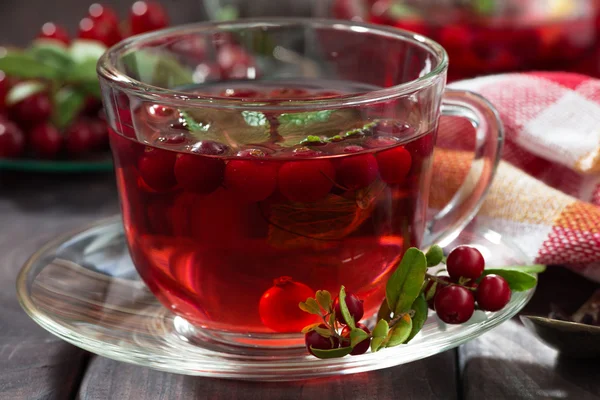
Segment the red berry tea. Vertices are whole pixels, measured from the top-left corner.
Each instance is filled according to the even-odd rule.
[[[151,104],[128,105],[125,100],[118,131],[111,131],[126,234],[132,258],[142,278],[165,306],[200,327],[239,332],[297,332],[317,319],[298,308],[298,303],[314,295],[316,288],[337,292],[341,284],[364,301],[365,317],[374,314],[384,296],[385,282],[408,246],[420,246],[424,225],[435,132],[424,132],[404,121],[354,109],[281,114],[203,110],[190,113]],[[213,87],[209,93],[215,96],[243,98],[289,99],[334,97],[364,89],[282,84],[240,85],[233,87]]]

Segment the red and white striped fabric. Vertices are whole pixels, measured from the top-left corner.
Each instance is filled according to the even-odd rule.
[[[477,92],[487,98],[496,106],[505,125],[506,137],[503,158],[491,189],[475,221],[511,237],[516,244],[537,263],[566,265],[595,280],[600,281],[600,80],[577,74],[540,72],[496,75],[453,83],[450,87]],[[441,118],[440,127],[434,166],[434,184],[430,202],[434,209],[446,203],[462,181],[468,170],[475,137],[467,132],[472,129],[466,121],[455,118]]]

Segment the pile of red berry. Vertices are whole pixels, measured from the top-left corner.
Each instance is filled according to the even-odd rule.
[[[503,277],[492,274],[483,276],[485,264],[484,258],[476,248],[468,246],[459,246],[452,250],[446,259],[446,264],[449,277],[441,276],[429,276],[426,291],[426,295],[430,308],[434,309],[441,320],[450,324],[459,324],[468,321],[474,313],[475,301],[480,309],[486,311],[500,311],[511,299],[511,290],[507,282]]]
[[[100,4],[92,4],[86,17],[80,21],[77,39],[72,40],[62,26],[49,22],[43,25],[37,38],[28,49],[3,49],[5,54],[0,59],[0,158],[12,158],[27,157],[39,159],[80,158],[108,151],[108,133],[101,102],[98,84],[95,74],[95,61],[104,50],[127,36],[163,28],[168,25],[168,18],[162,6],[155,2],[136,1],[131,8],[129,18],[121,24],[114,10]],[[91,59],[79,60],[82,48],[94,48],[94,55]],[[87,81],[75,81],[77,75],[87,77]],[[82,71],[86,74],[76,74]]]

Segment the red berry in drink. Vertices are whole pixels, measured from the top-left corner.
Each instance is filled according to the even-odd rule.
[[[370,346],[371,338],[369,337],[362,341],[357,344],[351,352],[350,355],[360,355],[366,353]],[[343,345],[344,347],[350,345],[350,335],[352,330],[349,326],[345,326],[342,331],[341,334],[342,337],[348,339]],[[370,334],[370,330],[364,325],[358,322],[356,325],[357,328],[362,330],[368,334]]]
[[[167,190],[175,186],[177,182],[173,172],[176,161],[177,153],[165,150],[148,147],[138,162],[138,168],[141,176],[146,184],[155,190],[160,191]]]
[[[147,113],[151,120],[156,122],[168,120],[172,120],[178,117],[178,113],[176,109],[158,104],[154,104],[147,107]]]
[[[57,156],[62,147],[63,140],[62,136],[55,127],[48,123],[43,123],[36,126],[30,131],[28,143],[29,147],[36,156],[41,158],[52,159]]]
[[[280,88],[272,90],[269,94],[269,98],[284,99],[293,99],[297,98],[306,97],[309,93],[305,90],[300,88]]]
[[[304,301],[308,298],[314,296],[314,290],[302,283],[293,281],[291,277],[285,276],[274,280],[274,286],[265,291],[260,299],[259,306],[259,313],[262,323],[267,327],[277,332],[300,332],[305,326],[318,321],[318,316],[304,312],[298,306],[299,303]]]
[[[16,124],[7,120],[0,120],[0,158],[15,158],[20,156],[23,152],[25,145],[25,138],[22,132]]]
[[[338,164],[336,170],[336,178],[338,183],[342,186],[350,190],[354,190],[366,187],[372,183],[378,176],[378,166],[377,161],[371,153],[343,158]]]
[[[346,295],[345,302],[348,310],[356,323],[363,317],[364,313],[363,301],[355,295],[351,293],[347,292]],[[348,324],[342,314],[339,302],[339,297],[336,297],[333,304],[336,318],[339,322],[343,324]]]
[[[194,192],[202,194],[208,194],[214,191],[222,185],[224,177],[225,165],[223,159],[209,157],[200,155],[186,154],[181,154],[176,158],[174,171],[177,182],[185,189]]]
[[[93,151],[95,142],[94,135],[92,128],[88,122],[83,120],[75,122],[69,126],[65,132],[64,141],[67,152],[73,157],[81,157]]]
[[[459,324],[468,321],[474,312],[474,298],[471,292],[467,289],[463,287],[455,285],[451,285],[439,289],[436,294],[434,302],[435,310],[439,318],[446,323],[451,324]]]
[[[402,146],[399,146],[391,149],[381,151],[375,154],[378,164],[380,176],[383,181],[389,184],[396,184],[404,182],[411,168],[412,160],[410,153]]]
[[[334,349],[339,347],[339,341],[336,337],[332,336],[328,338],[322,336],[317,332],[313,330],[306,333],[305,336],[305,344],[310,354],[314,355],[311,348],[322,350],[329,350]],[[320,327],[327,330],[327,326],[321,323]]]
[[[357,153],[365,150],[364,147],[357,145],[349,145],[344,147],[343,152],[346,153],[352,154],[353,153]]]
[[[230,148],[226,145],[218,142],[208,140],[206,141],[202,141],[194,144],[190,149],[190,151],[196,154],[209,155],[224,155],[229,152]]]
[[[53,39],[58,41],[66,45],[69,45],[70,41],[69,35],[65,29],[61,26],[51,22],[48,22],[43,25],[39,34],[38,33],[38,38],[49,39]]]
[[[239,157],[259,158],[263,158],[267,156],[267,154],[264,150],[255,148],[251,148],[249,149],[245,149],[240,151],[235,155]]]
[[[331,98],[340,96],[342,95],[338,92],[332,91],[325,91],[321,92],[318,92],[314,94],[314,97],[317,98]]]
[[[327,160],[308,160],[302,161],[285,162],[279,171],[278,178],[279,190],[285,197],[291,201],[298,202],[315,202],[322,199],[329,193],[332,188],[335,177],[335,170],[331,162]]]
[[[300,146],[302,147],[295,148],[292,153],[293,153],[293,157],[317,157],[323,154],[323,152],[319,150],[312,149],[306,146]]]
[[[503,277],[492,274],[484,277],[477,288],[476,293],[477,303],[482,310],[489,311],[499,311],[510,301],[511,295],[511,291],[509,285]]]
[[[52,105],[47,93],[40,92],[29,96],[16,103],[11,106],[9,111],[12,118],[16,121],[24,126],[32,126],[48,120],[52,112]]]
[[[270,196],[274,191],[276,186],[277,170],[274,164],[262,161],[240,160],[232,160],[227,163],[225,170],[224,183],[225,187],[239,197],[249,201],[256,202],[264,200]]]
[[[224,97],[237,98],[249,98],[247,99],[255,98],[259,98],[263,96],[261,93],[253,89],[247,88],[239,88],[235,89],[229,88],[225,90],[219,94]]]
[[[131,6],[130,17],[130,26],[132,34],[138,34],[152,31],[164,28],[169,25],[168,15],[160,3],[152,1],[137,1]]]
[[[435,296],[439,291],[443,287],[448,286],[446,285],[452,283],[450,277],[446,276],[437,276],[436,279],[443,282],[437,282],[435,288],[435,292],[432,296],[428,301],[428,307],[432,310],[436,309],[434,305]],[[433,286],[434,281],[430,279],[427,284],[424,293],[429,296],[429,292]]]
[[[410,125],[402,123],[391,121],[382,121],[377,124],[375,130],[378,135],[387,136],[392,136],[397,138],[408,137],[412,136],[415,131]]]
[[[476,279],[480,277],[483,272],[485,264],[484,258],[476,248],[463,245],[464,246],[459,246],[452,250],[448,256],[446,263],[449,276],[456,280],[462,277],[472,279]]]

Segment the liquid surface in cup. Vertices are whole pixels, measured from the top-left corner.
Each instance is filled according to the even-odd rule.
[[[408,246],[419,246],[424,229],[435,131],[426,132],[401,120],[368,117],[352,109],[276,115],[240,111],[205,110],[186,113],[152,104],[125,105],[116,131],[111,132],[126,233],[132,258],[143,280],[164,305],[198,326],[236,332],[298,332],[307,324],[318,322],[315,316],[302,312],[297,305],[322,288],[337,294],[341,284],[364,300],[365,317],[375,313],[385,295],[385,282]],[[296,81],[271,84],[203,87],[201,92],[219,96],[274,99],[327,98],[365,90],[353,85],[299,85]]]

